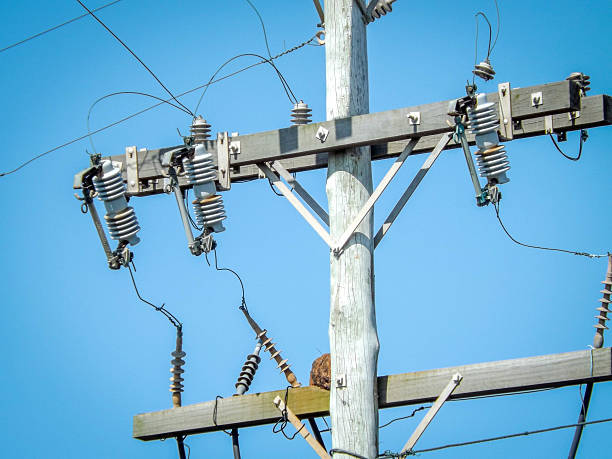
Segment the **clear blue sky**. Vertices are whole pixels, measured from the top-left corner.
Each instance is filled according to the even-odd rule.
[[[3,458],[175,458],[174,441],[144,443],[131,438],[132,415],[171,407],[168,380],[174,330],[162,317],[137,300],[126,271],[109,271],[88,216],[82,214],[71,190],[73,175],[88,164],[85,139],[0,180],[3,316],[0,331],[4,352],[0,427]],[[376,295],[381,375],[583,349],[590,343],[606,261],[518,248],[499,229],[492,207],[476,209],[462,154],[455,149],[442,155],[376,253]],[[329,274],[328,249],[285,200],[273,195],[265,181],[235,185],[224,197],[228,214],[227,231],[218,237],[220,264],[236,269],[244,279],[250,312],[278,343],[300,380],[307,383],[311,362],[328,349]],[[23,160],[85,133],[87,109],[96,98],[114,91],[143,91],[164,97],[163,91],[135,60],[90,17],[0,54],[2,172]],[[241,297],[235,278],[219,273],[188,253],[173,196],[133,200],[142,228],[142,243],[135,248],[138,284],[144,296],[167,305],[185,324],[185,405],[231,395],[243,360],[254,345],[253,335],[237,308]],[[514,235],[525,242],[599,253],[612,249],[610,128],[592,129],[581,160],[575,164],[560,156],[546,137],[509,142],[510,182],[503,187],[502,217]],[[474,13],[482,8],[495,24],[494,2],[397,1],[392,14],[368,27],[371,112],[460,97],[473,64]],[[225,58],[244,52],[266,53],[258,18],[243,0],[221,2],[124,0],[99,14],[176,93],[204,83]],[[502,31],[492,59],[498,78],[481,89],[494,90],[498,82],[510,81],[514,88],[561,80],[575,70],[592,76],[592,94],[612,93],[609,26],[612,9],[609,1],[502,1]],[[424,447],[576,422],[580,400],[577,386],[541,393],[447,404],[417,445]],[[261,66],[210,88],[200,111],[218,131],[256,132],[288,126],[290,105],[271,69]],[[154,148],[178,144],[177,127],[186,132],[190,118],[170,107],[157,109],[95,136],[96,148],[105,154],[122,154],[127,145]],[[82,13],[78,3],[33,1],[0,3],[0,48]],[[273,55],[313,36],[318,18],[311,1],[257,0],[256,4],[266,23]],[[574,431],[563,431],[422,455],[435,458],[565,457]],[[297,96],[311,105],[314,120],[325,119],[324,48],[307,47],[277,61]],[[303,440],[287,441],[268,426],[241,430],[241,446],[245,458],[313,456]],[[91,117],[95,128],[146,107],[150,101],[134,96],[119,96],[99,103]],[[230,441],[222,432],[188,438],[193,457],[231,458]],[[425,157],[411,159],[377,207],[375,218],[379,224]],[[585,428],[579,458],[606,457],[603,440],[611,436],[610,423]],[[380,450],[400,450],[420,417],[396,423],[380,432]],[[253,392],[284,388],[285,382],[265,358],[251,388]],[[596,385],[588,418],[610,417],[611,383]],[[298,179],[324,204],[325,171],[299,173]],[[380,423],[413,410],[407,407],[381,411]],[[563,147],[573,154],[578,147],[578,133],[570,133]],[[374,180],[379,181],[389,164],[380,162],[374,165]],[[198,98],[194,93],[182,100],[192,108]],[[254,61],[246,57],[227,71]]]

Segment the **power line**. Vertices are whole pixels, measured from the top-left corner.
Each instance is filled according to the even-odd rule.
[[[578,153],[576,157],[572,157],[563,152],[554,138],[553,135],[549,133],[550,138],[558,152],[562,155],[567,159],[573,161],[577,161],[581,158],[583,147],[584,142],[588,139],[588,134],[587,130],[583,129],[580,132],[580,136],[579,149]]]
[[[553,431],[570,428],[582,425],[583,426],[593,424],[611,422],[612,418],[598,420],[567,425],[563,425],[549,428],[512,434],[465,442],[449,444],[420,450],[412,451],[408,454],[412,455],[456,447],[477,444],[494,441],[513,438],[521,436],[526,436]]]
[[[193,116],[195,116],[188,108],[178,101],[171,91],[167,88],[148,66],[132,51],[128,45],[124,42],[90,10],[80,0],[76,0],[84,9],[88,11],[90,15],[112,35],[125,49],[131,53],[133,57],[137,59],[138,61],[153,77],[171,97],[173,99],[180,105],[184,108]]]
[[[601,253],[601,255],[593,254],[585,252],[579,252],[568,250],[555,248],[551,248],[533,245],[527,244],[520,242],[513,237],[508,231],[502,221],[499,214],[500,206],[500,201],[493,205],[495,210],[497,219],[506,235],[515,243],[524,247],[542,250],[553,251],[565,253],[593,258],[600,258],[608,256]]]
[[[71,19],[65,22],[28,37],[24,39],[14,43],[1,49],[0,48],[0,53],[20,45],[45,34],[60,28],[71,23],[83,18],[89,16],[89,13],[86,13]],[[92,10],[92,12],[96,12],[113,5],[117,3],[122,0],[115,0],[95,9]]]
[[[52,148],[40,154],[35,156],[21,164],[14,169],[0,173],[0,177],[6,176],[16,172],[31,163],[43,157],[60,149],[75,143],[88,137],[108,129],[124,122],[171,101],[174,98],[171,98],[155,104],[102,127],[96,130],[66,142],[58,146]],[[178,94],[176,97],[181,97],[234,76],[252,68],[266,63],[268,61],[260,61],[214,80]],[[294,52],[310,44],[318,38],[316,34],[308,40],[273,57],[269,60],[275,60],[281,57]]]

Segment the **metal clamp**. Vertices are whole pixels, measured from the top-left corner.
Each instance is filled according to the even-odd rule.
[[[126,148],[126,154],[125,152],[126,160],[127,190],[130,193],[138,193],[140,190],[139,174],[138,165],[138,150],[136,146],[130,146]]]
[[[499,106],[500,120],[500,132],[502,137],[507,140],[513,140],[513,123],[512,114],[511,93],[510,82],[505,82],[498,85]]]
[[[230,151],[231,149],[229,137],[227,132],[222,132],[217,134],[217,157],[218,179],[219,189],[225,191],[230,190],[231,186],[230,173]]]

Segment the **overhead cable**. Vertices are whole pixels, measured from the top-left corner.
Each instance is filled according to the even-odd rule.
[[[608,256],[605,254],[593,254],[586,252],[579,252],[568,250],[555,248],[551,248],[527,244],[520,242],[513,237],[508,231],[502,221],[500,217],[500,200],[494,206],[497,218],[503,230],[510,239],[517,244],[529,248],[566,253],[580,256],[584,256],[590,258],[600,258]]]
[[[141,110],[104,126],[98,129],[66,142],[58,146],[52,148],[40,154],[35,156],[24,162],[14,169],[0,173],[0,177],[6,176],[16,172],[31,163],[43,157],[60,149],[75,143],[88,137],[108,129],[160,106],[173,100],[173,98],[170,98]],[[262,60],[231,73],[218,78],[217,79],[190,89],[182,93],[178,93],[176,97],[181,97],[234,76],[252,68],[266,63],[268,60]],[[309,39],[296,46],[274,56],[270,60],[275,60],[281,57],[294,52],[310,44],[318,38],[316,34]]]
[[[12,44],[0,49],[0,53],[1,53],[15,47],[27,42],[31,40],[39,37],[49,32],[53,31],[62,27],[85,17],[89,16],[90,13],[86,13],[79,16],[47,29],[41,32],[35,34]],[[104,5],[92,10],[92,12],[96,12],[113,5],[121,1],[122,0],[115,0]]]
[[[605,419],[578,423],[574,424],[557,426],[549,428],[523,432],[507,435],[493,437],[465,442],[449,444],[430,448],[413,451],[409,454],[414,455],[426,452],[436,451],[455,447],[464,446],[507,439],[523,436],[527,436],[542,433],[575,427],[580,425],[584,426],[594,424],[612,422],[612,418],[607,418]]]
[[[548,133],[550,138],[558,152],[562,155],[567,159],[573,161],[577,161],[581,158],[583,147],[584,142],[588,139],[588,134],[587,130],[583,129],[580,132],[579,150],[577,156],[575,157],[570,156],[563,152],[554,138],[552,134]]]
[[[195,116],[188,108],[178,101],[171,91],[167,88],[149,67],[132,51],[128,45],[124,42],[102,21],[90,10],[79,0],[75,0],[101,25],[131,54],[153,77],[171,97],[173,99],[193,116]]]

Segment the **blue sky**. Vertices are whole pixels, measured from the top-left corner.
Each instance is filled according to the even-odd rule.
[[[137,300],[126,271],[109,271],[89,217],[82,214],[71,190],[73,175],[88,164],[84,139],[0,180],[3,319],[0,330],[5,355],[2,381],[2,457],[13,458],[176,458],[175,442],[141,442],[131,438],[132,415],[171,407],[168,380],[174,331],[164,318]],[[443,153],[376,252],[376,295],[381,375],[584,349],[592,342],[594,318],[606,261],[519,248],[500,231],[492,208],[476,208],[462,154],[454,150]],[[312,360],[328,350],[329,276],[327,247],[284,199],[276,197],[263,180],[234,186],[224,197],[228,214],[227,231],[218,237],[220,264],[237,270],[244,279],[249,310],[280,346],[300,380],[306,383]],[[90,17],[0,54],[0,80],[3,90],[2,130],[3,152],[0,171],[11,169],[25,159],[85,133],[87,109],[99,97],[114,91],[140,91],[165,96],[145,70]],[[142,226],[141,243],[135,249],[138,282],[143,296],[166,306],[185,323],[185,405],[231,395],[243,360],[253,347],[253,335],[237,308],[241,295],[235,278],[219,273],[188,253],[173,197],[164,195],[132,201]],[[546,137],[508,142],[511,181],[503,187],[502,215],[510,231],[521,241],[596,253],[612,250],[610,128],[592,129],[580,162],[565,161]],[[493,2],[413,2],[398,0],[391,15],[368,26],[371,112],[460,97],[473,64],[474,13],[481,8],[495,22]],[[220,2],[124,0],[100,12],[100,17],[177,93],[202,84],[226,58],[244,52],[266,53],[258,18],[243,0]],[[592,94],[611,93],[610,2],[577,2],[501,1],[502,29],[492,60],[498,78],[480,88],[490,92],[503,80],[520,87],[561,80],[575,70],[591,75]],[[417,446],[426,447],[576,422],[580,400],[577,386],[548,392],[446,404]],[[288,126],[290,105],[272,71],[261,66],[209,88],[200,111],[218,131],[250,133]],[[127,145],[156,148],[179,143],[176,127],[185,132],[191,119],[174,109],[161,107],[95,136],[95,147],[105,154],[122,154]],[[77,2],[35,2],[0,3],[0,48],[82,13]],[[255,1],[265,21],[273,55],[314,35],[318,18],[311,1]],[[423,455],[435,458],[563,457],[569,448],[573,431],[563,431]],[[297,96],[312,107],[315,122],[325,118],[324,48],[307,47],[277,61]],[[266,426],[241,430],[243,457],[312,457],[307,445],[299,439],[289,442]],[[99,103],[92,115],[92,127],[99,127],[148,106],[150,101],[136,96],[118,96]],[[221,432],[188,438],[193,457],[231,457],[230,440]],[[423,160],[421,156],[409,160],[376,208],[375,220],[379,225]],[[380,432],[380,450],[400,450],[423,412],[414,419],[398,422]],[[604,457],[601,440],[610,436],[610,423],[585,428],[579,458]],[[286,384],[265,358],[250,391],[281,389]],[[611,383],[596,385],[588,418],[610,417]],[[324,204],[324,170],[298,174],[298,179]],[[381,422],[412,412],[410,407],[381,411]],[[570,133],[564,147],[572,155],[578,144],[578,133]],[[382,177],[389,163],[374,164],[374,182]],[[192,109],[199,94],[191,94],[182,100]],[[247,57],[227,70],[254,62]]]

